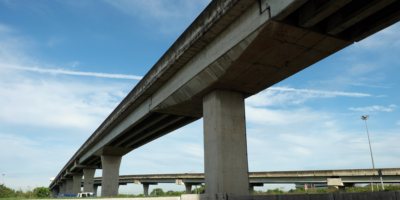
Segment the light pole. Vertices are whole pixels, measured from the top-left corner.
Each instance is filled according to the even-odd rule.
[[[372,150],[369,134],[367,123],[368,118],[369,120],[369,115],[364,115],[366,116],[362,116],[361,119],[365,121],[366,125],[366,127],[368,138],[370,150],[372,162],[373,168],[375,172],[374,162]],[[380,177],[382,186],[382,190],[384,190],[384,188],[381,172],[380,170]],[[372,177],[371,178],[371,189],[373,193]],[[378,190],[378,185],[377,188]]]
[[[362,116],[361,119],[365,121],[366,125],[367,132],[369,144],[371,156],[373,168],[375,170],[373,157],[371,143],[370,144],[370,139],[368,130],[367,121],[369,119],[369,115],[364,115],[366,116]],[[373,193],[373,188],[372,177],[371,175],[371,190]]]

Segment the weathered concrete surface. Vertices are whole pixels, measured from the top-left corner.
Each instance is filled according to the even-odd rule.
[[[81,188],[82,176],[84,175],[73,175],[73,183],[72,194],[76,194],[81,192]]]
[[[205,189],[206,193],[210,194],[217,193],[226,193],[239,195],[242,194],[248,194],[249,181],[248,176],[247,148],[244,103],[244,97],[242,93],[235,92],[224,90],[215,90],[205,96],[203,102],[204,141]]]
[[[83,171],[84,175],[84,179],[83,192],[93,192],[93,189],[94,177],[96,169],[92,169],[84,168]]]
[[[103,166],[102,175],[102,185],[101,196],[104,197],[117,197],[118,195],[119,181],[119,172],[122,156],[118,156],[102,155],[101,158]]]

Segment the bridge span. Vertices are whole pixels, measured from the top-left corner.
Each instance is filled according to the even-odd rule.
[[[114,196],[118,195],[119,171],[122,156],[166,134],[201,118],[204,123],[204,154],[205,171],[204,180],[207,193],[226,193],[240,195],[249,194],[249,174],[248,169],[244,99],[261,91],[287,78],[342,49],[371,35],[399,21],[400,17],[400,1],[395,0],[213,0],[115,109],[84,143],[60,171],[49,187],[53,190],[66,188],[74,193],[78,193],[83,173],[85,177],[84,192],[93,191],[94,172],[96,168],[102,168],[102,196]]]

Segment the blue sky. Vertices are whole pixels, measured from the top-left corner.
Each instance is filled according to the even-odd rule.
[[[38,186],[48,186],[50,174],[55,176],[75,152],[172,44],[206,6],[211,1],[159,0],[136,1],[120,0],[55,1],[0,0],[0,174],[5,174],[4,181],[8,187],[26,189]],[[376,168],[400,167],[400,94],[399,90],[400,58],[400,24],[396,24],[373,36],[351,46],[246,100],[246,110],[249,164],[250,171],[267,171],[372,168],[364,120],[360,119],[361,115],[370,115],[368,122]],[[124,175],[133,174],[204,172],[203,153],[202,119],[193,123],[123,156],[120,173]],[[120,193],[142,193],[141,185],[120,186]],[[157,186],[167,190],[184,190],[184,187],[171,184],[162,184]],[[293,185],[268,185],[258,189],[264,190],[278,187],[293,188]],[[97,170],[96,176],[101,176],[101,170]]]

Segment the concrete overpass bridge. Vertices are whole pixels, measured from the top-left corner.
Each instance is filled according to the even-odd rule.
[[[203,117],[204,126],[205,168],[205,182],[207,193],[247,194],[249,190],[249,175],[248,170],[244,99],[261,91],[289,77],[338,51],[375,33],[399,21],[400,17],[400,1],[396,0],[213,0],[124,99],[68,161],[50,185],[51,189],[66,187],[76,193],[79,189],[83,173],[85,177],[84,191],[92,191],[95,168],[102,168],[102,196],[116,196],[118,192],[119,170],[122,156],[168,133]]]
[[[371,176],[373,183],[381,183],[378,169],[353,169],[347,170],[318,170],[296,171],[282,171],[260,172],[249,172],[249,188],[252,193],[254,186],[262,186],[265,184],[325,184],[331,186],[338,186],[340,190],[344,190],[346,186],[349,187],[353,186],[358,183],[371,183]],[[149,185],[156,185],[159,183],[170,183],[180,185],[185,185],[187,194],[190,194],[193,185],[199,185],[205,182],[204,173],[186,173],[184,174],[161,174],[139,175],[125,175],[119,176],[119,185],[133,184],[142,184],[143,186],[144,195],[148,195]],[[381,170],[384,183],[400,183],[400,168],[386,168]],[[98,186],[102,186],[102,177],[95,177],[93,182],[94,188],[94,192],[97,192]],[[80,186],[84,186],[84,182],[82,182]]]

